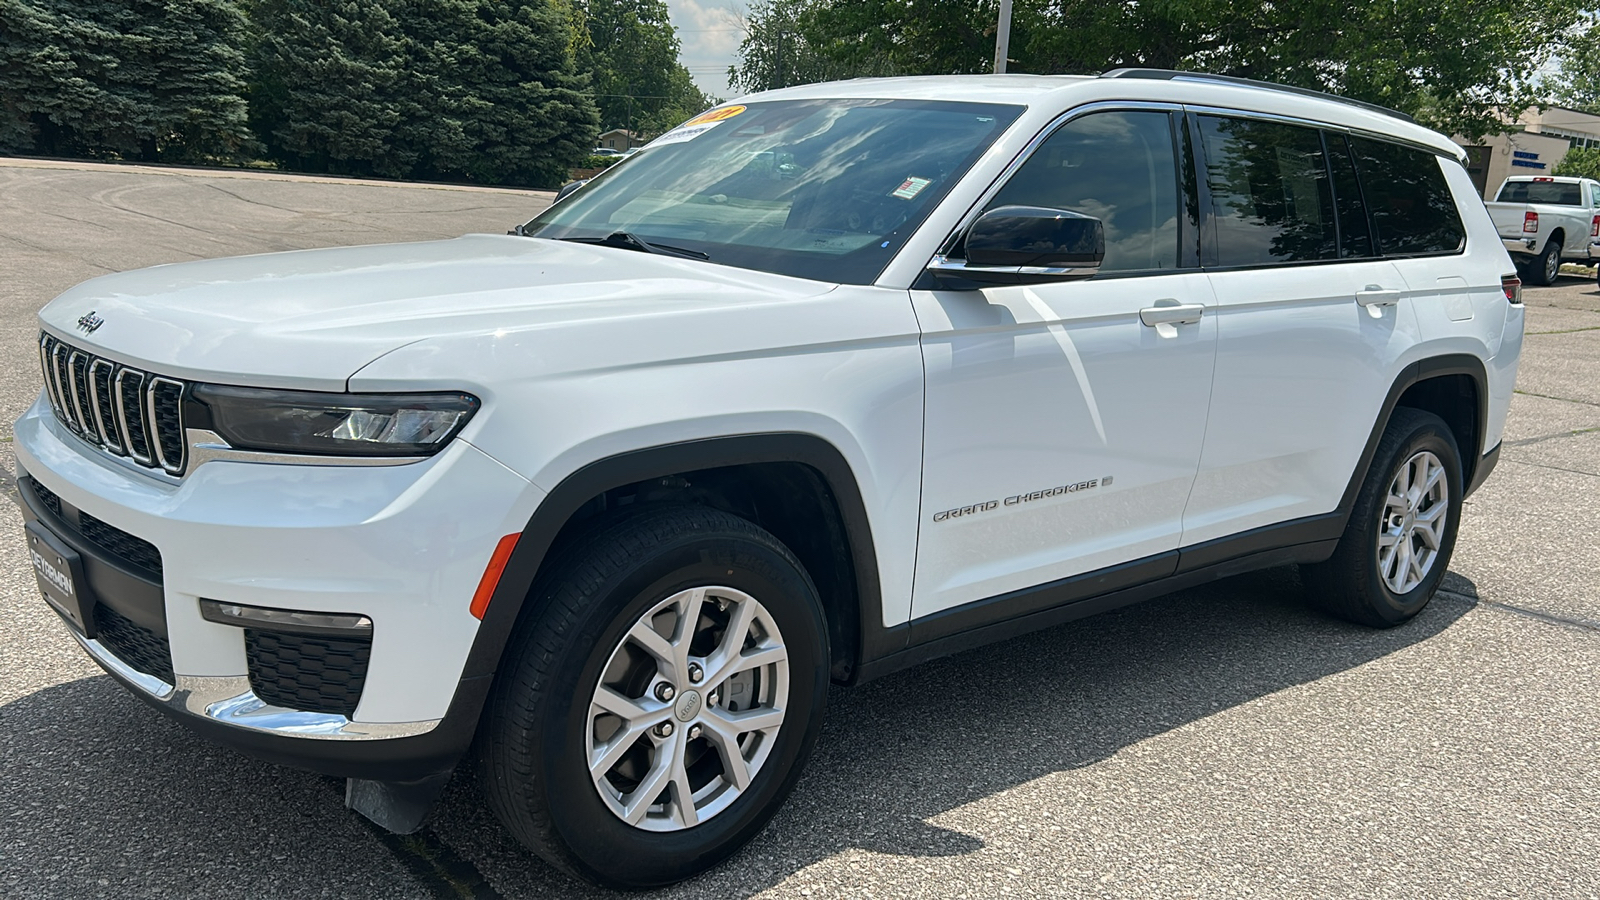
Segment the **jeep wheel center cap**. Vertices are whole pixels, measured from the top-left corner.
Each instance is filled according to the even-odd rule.
[[[688,722],[697,716],[702,707],[702,699],[699,692],[690,690],[680,694],[674,705],[674,715],[680,722]]]

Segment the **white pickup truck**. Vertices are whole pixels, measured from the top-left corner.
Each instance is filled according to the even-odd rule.
[[[1539,285],[1553,284],[1563,260],[1589,264],[1600,255],[1600,182],[1586,178],[1555,176],[1512,176],[1502,184],[1494,202],[1486,204],[1504,245],[1526,280]]]

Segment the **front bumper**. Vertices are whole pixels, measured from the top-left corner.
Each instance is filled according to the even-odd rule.
[[[400,781],[447,769],[470,741],[491,677],[465,668],[479,624],[466,609],[498,537],[521,529],[540,495],[528,482],[460,440],[435,457],[411,465],[382,468],[207,462],[175,484],[150,477],[103,455],[64,429],[42,401],[16,423],[16,441],[25,513],[82,556],[90,588],[119,620],[137,623],[171,659],[169,667],[114,652],[113,644],[72,632],[93,659],[142,699],[213,738],[267,759],[342,776]],[[245,629],[204,620],[200,598],[283,609],[359,613],[373,620],[370,654],[358,702],[348,715],[273,706],[253,690]],[[87,537],[79,517],[158,549],[154,567],[130,565],[125,550]]]

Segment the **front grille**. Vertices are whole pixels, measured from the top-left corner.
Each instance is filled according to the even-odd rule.
[[[135,670],[159,679],[169,685],[175,684],[169,643],[167,639],[125,617],[105,604],[97,604],[95,611],[95,620],[98,631],[97,640],[119,659]]]
[[[130,458],[139,465],[177,475],[184,472],[186,447],[182,409],[187,386],[184,382],[134,369],[74,347],[48,334],[41,334],[40,355],[47,396],[57,417],[72,431],[109,454]]]
[[[116,557],[148,572],[160,580],[164,576],[160,551],[152,544],[106,523],[88,513],[79,511],[79,530],[85,539]]]
[[[43,506],[48,510],[58,519],[63,519],[63,508],[61,498],[37,481],[30,479],[33,491]]]
[[[109,555],[135,568],[141,569],[158,581],[163,577],[162,559],[159,550],[151,543],[119,529],[85,512],[76,511],[76,530],[84,539]],[[74,522],[68,518],[62,499],[35,479],[29,479],[33,492],[43,506],[61,523],[70,527]]]
[[[284,708],[352,717],[363,689],[371,650],[371,638],[345,638],[245,629],[248,678],[253,691],[265,703]]]

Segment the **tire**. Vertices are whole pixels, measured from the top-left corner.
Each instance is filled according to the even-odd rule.
[[[1531,261],[1528,267],[1529,280],[1539,286],[1548,286],[1554,283],[1558,277],[1561,261],[1562,244],[1553,238],[1547,244],[1543,251]]]
[[[1442,419],[1430,413],[1403,407],[1395,410],[1382,436],[1344,532],[1333,555],[1323,563],[1305,567],[1311,600],[1332,614],[1365,625],[1382,628],[1400,625],[1418,615],[1425,608],[1445,575],[1456,540],[1463,494],[1460,455],[1453,433]],[[1426,477],[1423,473],[1432,464],[1440,471],[1437,486],[1391,494],[1391,488]],[[1429,520],[1428,513],[1436,510],[1437,518]]]
[[[715,510],[673,504],[603,523],[566,546],[533,590],[496,679],[479,737],[479,754],[485,799],[508,829],[529,849],[567,873],[603,886],[634,889],[666,885],[698,874],[729,856],[760,831],[796,783],[821,728],[829,679],[826,622],[816,590],[800,563],[775,537],[746,520]],[[682,641],[681,620],[690,608],[698,609],[694,641]],[[736,653],[726,635],[741,621]],[[740,661],[718,671],[734,655]]]

